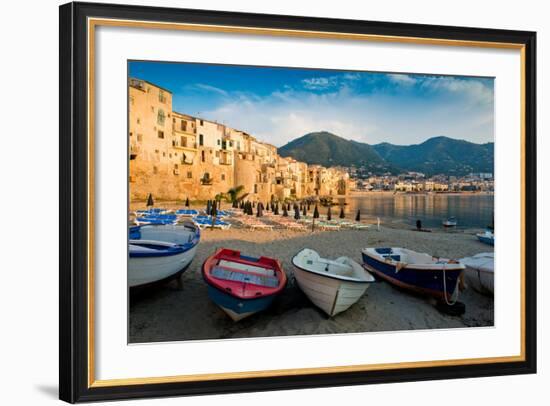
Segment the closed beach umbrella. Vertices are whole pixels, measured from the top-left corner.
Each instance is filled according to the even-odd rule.
[[[211,210],[212,222],[212,226],[210,227],[214,228],[216,219],[217,213],[216,201],[214,200],[212,204]]]
[[[294,210],[294,212],[295,210],[294,217],[296,220],[300,219],[300,214],[298,206],[295,206]]]
[[[277,215],[279,214],[278,205],[279,204],[276,204],[273,210],[273,212],[276,216]]]
[[[344,208],[342,206],[341,209],[339,217],[342,219],[345,218]]]
[[[317,219],[318,218],[320,217],[318,209],[318,207],[319,206],[315,205],[313,216],[313,218]]]
[[[154,206],[154,202],[151,192],[148,196],[147,201],[147,207],[152,206]]]
[[[327,220],[330,221],[331,221],[332,217],[331,219],[331,208],[329,205],[327,212]]]
[[[187,196],[185,203],[185,207],[189,207],[190,205],[189,199]]]
[[[206,209],[206,214],[209,215],[210,215],[211,211],[211,200],[207,200]]]
[[[306,205],[303,205],[303,213],[302,213],[305,217],[307,214]]]
[[[360,210],[358,210],[355,218],[355,221],[360,222]]]
[[[283,212],[282,216],[284,217],[288,217],[288,213],[287,206],[285,205],[283,205]]]
[[[262,217],[263,214],[262,209],[263,211],[262,206],[263,206],[261,203],[257,205],[257,217]]]
[[[269,201],[266,205],[266,210],[269,211],[271,210],[271,207]]]
[[[290,203],[287,203],[287,210],[290,211]]]

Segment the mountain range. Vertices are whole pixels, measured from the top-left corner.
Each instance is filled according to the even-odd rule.
[[[317,164],[325,166],[351,166],[362,167],[370,172],[378,174],[387,172],[396,173],[407,171],[422,172],[429,176],[437,174],[442,174],[460,176],[473,172],[493,172],[494,158],[494,143],[478,144],[462,140],[441,136],[431,138],[420,144],[406,146],[383,143],[373,145],[345,139],[326,131],[320,131],[307,134],[294,140],[279,148],[278,153],[284,157],[291,157],[309,164]]]

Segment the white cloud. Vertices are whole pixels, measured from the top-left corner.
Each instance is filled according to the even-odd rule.
[[[249,92],[224,92],[220,105],[208,111],[202,111],[201,115],[252,134],[261,140],[280,146],[307,133],[326,130],[347,139],[370,143],[389,142],[397,144],[411,144],[423,142],[430,137],[440,135],[480,142],[486,142],[493,139],[493,120],[492,87],[478,81],[448,77],[437,77],[397,75],[390,80],[404,84],[399,92],[360,92],[361,86],[355,74],[310,78],[301,82],[302,88],[298,90],[288,86],[263,97]],[[402,97],[411,85],[415,80],[415,89],[422,88],[424,93],[413,91],[407,92],[407,98]],[[315,91],[325,86],[324,92]],[[216,91],[204,86],[203,90]]]
[[[316,77],[312,78],[302,79],[302,81],[304,88],[312,90],[321,90],[336,86],[337,82],[336,77]]]
[[[460,95],[463,97],[467,97],[472,104],[493,104],[494,98],[493,86],[489,86],[478,80],[467,79],[448,76],[450,77],[424,77],[421,84],[423,88],[436,92],[447,92],[456,95]]]
[[[417,83],[417,78],[407,74],[387,74],[387,76],[393,83],[404,86],[411,86]]]
[[[209,92],[211,92],[224,96],[228,96],[228,92],[223,89],[213,86],[206,84],[198,83],[191,86],[191,88]]]

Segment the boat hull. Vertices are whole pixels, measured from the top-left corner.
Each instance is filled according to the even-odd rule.
[[[184,252],[174,255],[154,257],[130,257],[128,265],[128,284],[130,288],[146,285],[174,277],[179,273],[188,268],[194,258],[196,251],[196,246]]]
[[[490,272],[478,269],[467,267],[465,271],[465,280],[468,287],[471,287],[478,292],[488,295],[494,295],[494,272]]]
[[[393,264],[378,260],[362,252],[363,261],[363,265],[366,269],[382,279],[399,287],[413,291],[422,294],[434,297],[439,300],[443,300],[452,298],[458,288],[458,282],[463,269],[446,269],[444,272],[443,268],[433,269],[419,269],[412,266],[406,266],[399,269]],[[446,279],[445,284],[443,280],[444,275]]]
[[[226,293],[219,289],[208,284],[208,294],[211,300],[218,306],[234,321],[238,321],[264,310],[271,305],[275,297],[274,295],[261,297],[252,299],[242,299]]]
[[[479,235],[478,233],[477,237],[480,242],[493,246],[494,246],[494,238],[488,237],[483,235]]]
[[[287,279],[279,261],[272,258],[247,256],[236,250],[221,248],[204,261],[202,268],[202,275],[208,286],[208,294],[211,300],[219,307],[234,321],[238,321],[264,310],[270,306],[274,300],[282,291],[286,285]]]
[[[303,270],[295,265],[294,270],[294,274],[299,287],[310,300],[314,304],[331,317],[346,310],[351,306],[358,301],[360,297],[364,294],[370,283],[348,281],[327,277]]]

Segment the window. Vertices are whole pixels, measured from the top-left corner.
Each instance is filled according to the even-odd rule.
[[[188,179],[192,179],[192,172],[190,171],[187,172],[187,177]]]
[[[221,140],[219,139],[218,138],[217,143],[218,146],[221,145]]]
[[[180,137],[180,142],[182,147],[187,147],[187,138],[183,136]]]
[[[157,124],[164,126],[165,120],[165,114],[163,110],[161,109],[158,110],[157,119]]]
[[[163,152],[163,157],[167,156],[166,155],[166,152]]]
[[[221,174],[221,180],[224,181],[225,181],[225,174]]]
[[[201,151],[201,158],[202,162],[205,162],[205,151]]]
[[[232,149],[233,145],[233,141],[230,141],[229,144],[229,145]]]
[[[174,164],[174,169],[177,170],[178,168],[178,164]]]
[[[183,120],[181,120],[181,129],[182,131],[186,131],[187,129],[187,122]]]
[[[153,166],[153,173],[156,174],[158,173],[158,168],[155,166]]]
[[[203,134],[199,134],[199,145],[202,146],[204,145],[204,138]]]
[[[129,136],[132,137],[133,133],[131,132],[130,131]]]
[[[166,98],[164,94],[163,90],[159,90],[159,102],[164,103],[166,103]]]
[[[158,138],[163,139],[164,139],[164,131],[160,131],[159,129],[158,134]]]
[[[215,155],[218,159],[220,155],[220,154],[218,150],[217,152],[216,150]]]
[[[204,124],[203,120],[200,120],[200,125],[203,126]]]
[[[143,135],[141,134],[137,134],[137,141],[141,142],[143,139]]]
[[[237,149],[240,150],[241,149],[240,142],[241,141],[237,141]]]
[[[137,121],[137,124],[140,124],[140,118],[138,117],[136,121]]]

